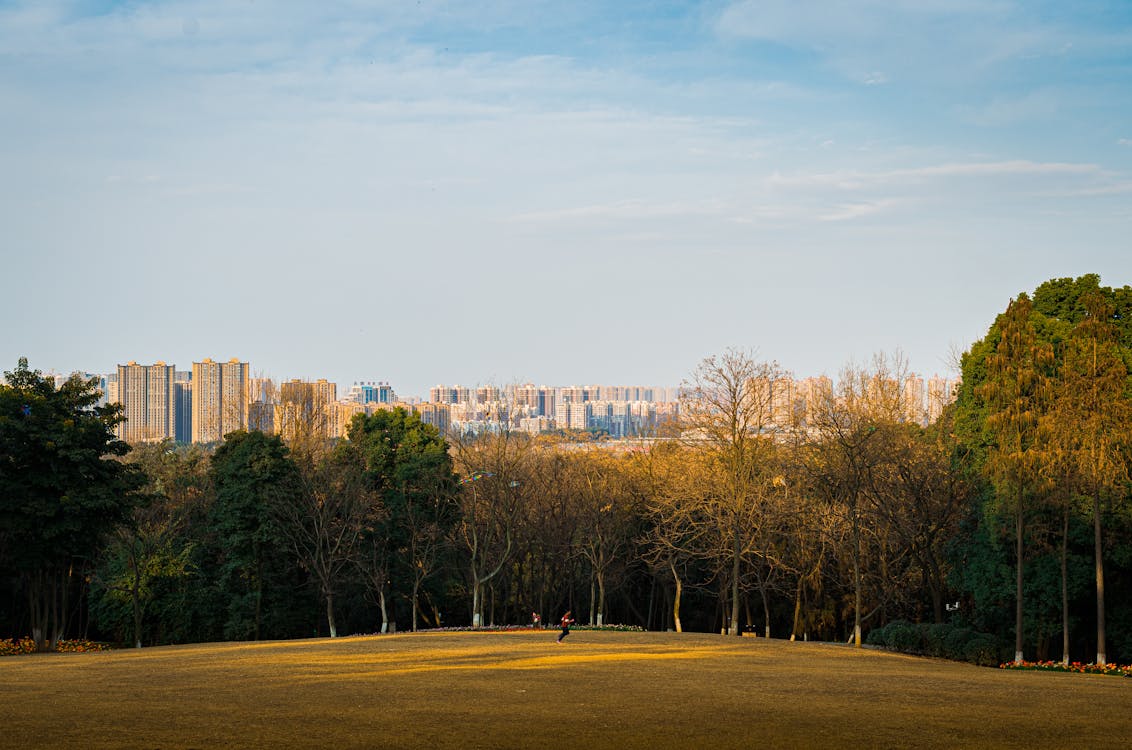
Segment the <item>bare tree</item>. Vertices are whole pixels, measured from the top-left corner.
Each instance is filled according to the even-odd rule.
[[[675,630],[682,633],[681,608],[683,591],[687,581],[686,569],[689,562],[695,558],[701,545],[700,537],[707,527],[700,522],[698,497],[706,483],[700,451],[688,448],[675,441],[655,445],[642,462],[647,484],[645,516],[649,524],[643,538],[645,545],[645,560],[650,566],[671,576],[674,584],[673,609],[672,615]]]
[[[954,532],[970,496],[969,482],[949,462],[955,445],[944,424],[941,428],[925,431],[917,425],[907,425],[902,428],[886,429],[882,435],[887,460],[879,465],[874,473],[875,480],[867,489],[867,495],[880,523],[892,533],[918,566],[931,598],[934,619],[938,624],[944,622],[944,597],[948,572],[944,547]]]
[[[590,450],[571,456],[575,480],[572,484],[581,522],[577,530],[576,549],[589,564],[593,576],[591,590],[590,625],[604,625],[607,586],[613,570],[626,564],[625,557],[632,541],[637,501],[624,460],[607,453]]]
[[[768,495],[773,492],[774,437],[778,427],[774,417],[775,391],[787,382],[788,374],[774,362],[757,362],[748,352],[729,350],[723,354],[706,358],[684,385],[680,408],[683,440],[708,452],[716,465],[718,485],[703,496],[704,516],[715,528],[714,553],[721,562],[727,560],[727,569],[720,569],[730,586],[730,634],[739,635],[739,598],[744,562],[750,555],[766,551],[759,549]]]
[[[325,603],[329,631],[332,638],[338,636],[334,612],[334,597],[341,575],[349,568],[355,565],[361,550],[360,542],[380,506],[375,494],[368,487],[361,468],[345,451],[338,451],[317,462],[299,461],[299,487],[285,495],[275,507],[281,530],[288,539],[301,566],[315,578]]]
[[[899,353],[891,358],[884,354],[875,354],[871,367],[860,367],[850,364],[842,371],[837,387],[824,390],[810,414],[809,434],[816,450],[809,451],[808,469],[817,486],[826,492],[830,500],[844,508],[850,529],[853,592],[854,627],[851,639],[858,648],[861,644],[862,610],[862,543],[863,505],[874,478],[875,469],[888,458],[880,448],[880,428],[902,422],[906,416],[906,403],[903,390],[907,380],[907,361]]]
[[[506,430],[497,433],[455,441],[455,463],[457,472],[461,477],[461,519],[456,528],[456,535],[469,552],[468,569],[472,593],[472,627],[483,625],[484,587],[500,573],[514,551],[516,528],[522,505],[526,464],[530,457],[532,446],[528,437]]]

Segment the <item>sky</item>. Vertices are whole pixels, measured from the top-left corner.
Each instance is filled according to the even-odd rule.
[[[22,355],[38,370],[112,372],[119,363],[164,361],[184,370],[203,358],[247,360],[253,373],[279,378],[329,378],[344,392],[355,381],[389,381],[401,396],[423,396],[435,384],[680,384],[709,355],[739,348],[805,378],[898,352],[922,375],[952,375],[956,356],[981,337],[1011,299],[1049,279],[1097,273],[1108,287],[1132,284],[1132,8],[1128,0],[854,0],[687,2],[517,0],[298,2],[256,0],[0,2],[0,369],[12,370]]]

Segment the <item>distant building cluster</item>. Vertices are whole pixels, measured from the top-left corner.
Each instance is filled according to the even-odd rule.
[[[501,388],[490,386],[473,388],[457,385],[439,385],[429,390],[429,403],[447,408],[451,429],[462,434],[496,431],[505,427],[535,434],[555,430],[569,430],[599,432],[616,439],[654,434],[658,425],[674,417],[678,409],[678,389],[640,386],[581,386],[549,387],[527,383]]]
[[[387,381],[356,381],[340,398],[337,384],[323,379],[282,381],[252,376],[249,364],[236,358],[221,363],[207,358],[182,371],[161,361],[146,366],[130,360],[108,375],[83,375],[98,380],[105,402],[121,404],[125,420],[118,428],[119,438],[130,443],[167,440],[183,443],[215,443],[234,430],[251,429],[279,435],[290,441],[344,437],[354,416],[399,407],[412,411],[444,433],[467,435],[511,429],[534,434],[555,431],[595,432],[617,439],[655,435],[660,425],[679,416],[680,388],[640,386],[537,386],[531,383],[505,386],[438,385],[429,390],[428,401],[399,397]],[[829,377],[786,378],[763,384],[775,425],[805,424],[821,398],[833,391]],[[957,381],[936,376],[927,379],[914,375],[899,384],[905,419],[925,425],[934,421],[955,396]]]
[[[941,415],[945,406],[955,399],[959,380],[933,376],[927,379],[914,374],[906,377],[900,382],[890,380],[869,382],[863,389],[865,397],[892,398],[900,419],[925,426],[937,420]],[[781,428],[812,424],[815,418],[815,411],[824,399],[831,398],[836,402],[843,397],[835,390],[833,381],[826,376],[798,379],[785,377],[763,384],[770,413],[769,423]]]

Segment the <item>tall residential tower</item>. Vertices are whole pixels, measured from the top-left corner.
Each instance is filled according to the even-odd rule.
[[[247,424],[249,393],[249,364],[234,358],[224,364],[207,359],[192,364],[192,442],[197,443],[220,442],[227,433],[246,428]]]
[[[125,421],[117,427],[118,438],[130,443],[162,440],[168,438],[175,438],[175,412],[174,365],[168,365],[160,361],[152,365],[140,365],[133,361],[117,367],[117,401],[122,405]]]

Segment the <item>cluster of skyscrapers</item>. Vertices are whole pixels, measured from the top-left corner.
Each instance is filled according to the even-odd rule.
[[[680,389],[639,386],[537,386],[533,384],[470,387],[438,385],[430,390],[427,400],[399,397],[387,381],[355,382],[340,399],[337,384],[324,379],[277,381],[251,376],[249,363],[234,359],[220,363],[206,358],[184,371],[166,363],[118,365],[115,373],[97,376],[106,401],[121,404],[125,420],[118,428],[120,438],[131,443],[170,439],[182,443],[215,443],[237,429],[256,429],[293,439],[303,434],[323,439],[344,436],[353,417],[399,406],[412,411],[447,435],[450,431],[463,434],[510,429],[536,433],[558,430],[600,432],[616,439],[650,435],[679,412]],[[773,421],[798,423],[833,386],[828,377],[798,379],[781,378],[766,387]],[[956,382],[948,378],[910,376],[901,385],[907,420],[926,424],[934,420],[954,397]]]

